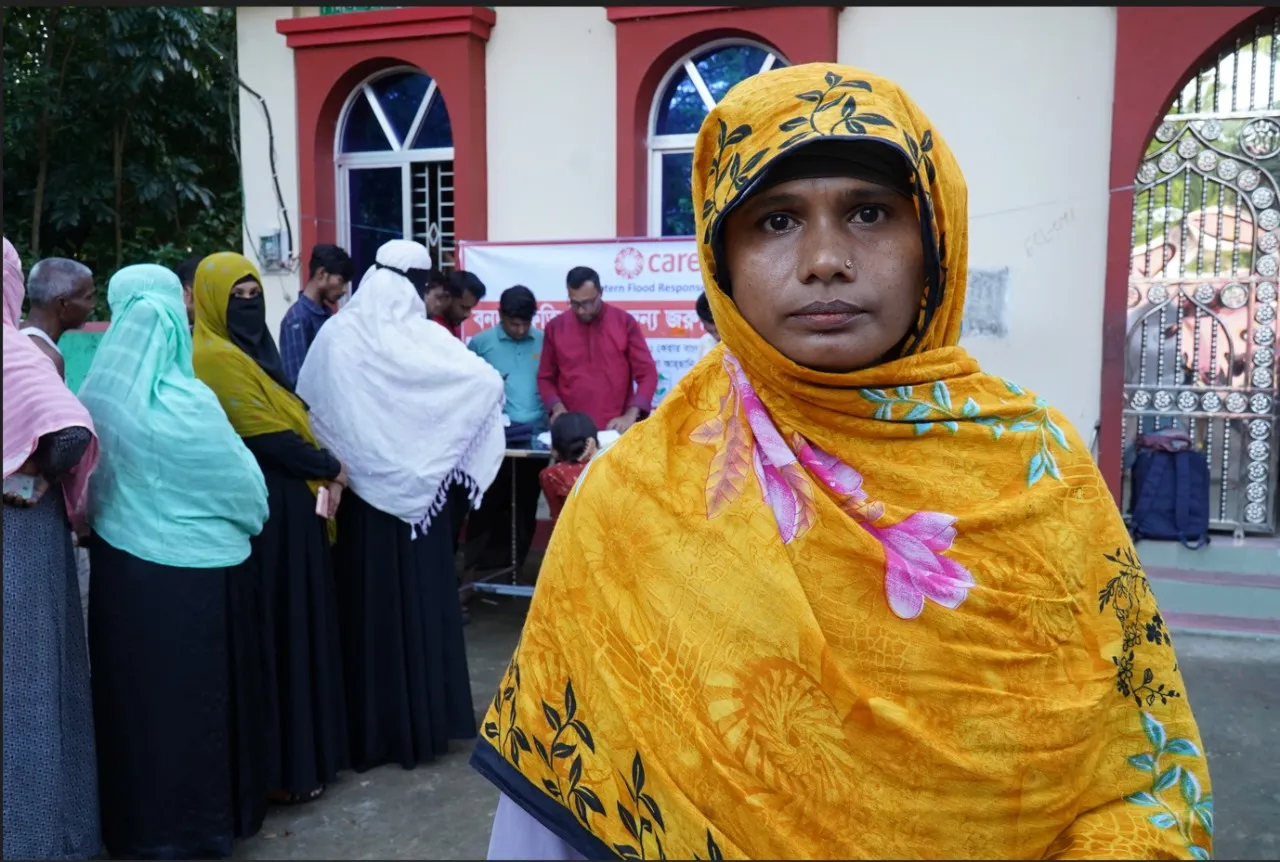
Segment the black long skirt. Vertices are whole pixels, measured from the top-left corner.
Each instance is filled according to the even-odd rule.
[[[341,651],[332,555],[324,520],[315,515],[315,498],[304,481],[263,467],[269,495],[270,516],[261,534],[253,540],[253,559],[259,574],[266,648],[263,663],[266,676],[266,775],[271,790],[303,795],[320,787],[348,766],[347,732]]]
[[[229,857],[234,837],[258,828],[262,817],[244,813],[265,810],[265,787],[254,787],[251,777],[256,773],[254,738],[261,732],[253,714],[239,715],[240,708],[255,702],[252,693],[261,684],[256,663],[236,660],[238,640],[252,631],[251,607],[244,603],[249,572],[245,567],[201,569],[171,567],[144,561],[95,537],[90,546],[91,583],[89,633],[103,839],[111,857],[139,859],[196,859]]]
[[[348,489],[339,508],[336,556],[353,767],[360,772],[394,762],[409,770],[448,751],[448,741],[475,739],[477,726],[468,673],[461,611],[458,600],[453,558],[452,525],[444,509],[426,534],[413,539],[409,524],[376,509]]]

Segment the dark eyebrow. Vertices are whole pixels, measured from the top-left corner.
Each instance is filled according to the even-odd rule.
[[[767,190],[748,200],[747,204],[753,208],[766,209],[784,208],[797,206],[804,202],[803,196],[791,193],[778,192]]]
[[[846,206],[867,203],[883,202],[887,199],[911,199],[907,196],[889,187],[861,180],[858,185],[843,189],[840,195],[841,203]],[[746,201],[746,205],[756,210],[767,209],[783,209],[801,206],[806,202],[806,196],[792,192],[772,190],[766,190]]]

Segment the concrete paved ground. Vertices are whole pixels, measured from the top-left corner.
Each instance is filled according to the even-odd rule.
[[[411,772],[389,766],[361,775],[345,774],[320,801],[304,807],[273,810],[260,834],[237,847],[236,859],[484,859],[497,792],[467,765],[469,746],[461,746],[441,760]],[[1176,644],[1188,690],[1210,758],[1217,813],[1216,857],[1222,859],[1280,859],[1280,640],[1226,638],[1175,632]],[[527,600],[503,598],[492,604],[479,599],[472,602],[473,621],[467,632],[473,691],[478,712],[487,704],[517,640]]]

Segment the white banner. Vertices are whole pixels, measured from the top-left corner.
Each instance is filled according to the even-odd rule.
[[[588,266],[600,274],[607,300],[620,303],[647,302],[657,300],[695,301],[703,289],[696,243],[690,238],[664,240],[655,239],[529,243],[460,243],[459,267],[476,274],[495,295],[517,283],[530,288],[539,300],[566,301],[566,274],[575,266]]]
[[[498,325],[497,300],[504,290],[519,283],[531,289],[540,304],[533,325],[543,330],[551,319],[568,309],[566,275],[575,266],[588,266],[600,274],[605,299],[629,312],[643,328],[660,375],[655,406],[698,359],[697,339],[705,333],[693,307],[703,288],[696,242],[690,238],[518,243],[459,243],[458,268],[474,273],[487,287],[486,299],[477,306],[462,332],[467,339],[479,331]]]

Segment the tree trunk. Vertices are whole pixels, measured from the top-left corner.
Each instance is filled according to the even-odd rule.
[[[53,120],[52,113],[60,103],[69,61],[73,53],[79,30],[77,26],[70,39],[61,64],[57,85],[53,98],[44,105],[38,127],[38,165],[34,191],[30,255],[33,260],[39,258],[43,207],[50,160],[50,139]],[[53,57],[53,39],[51,35],[45,45],[44,62],[47,68]],[[48,25],[51,34],[55,31],[61,13],[59,9]]]
[[[30,252],[33,259],[39,259],[41,224],[42,224],[44,195],[49,162],[49,150],[48,143],[50,118],[50,105],[46,100],[37,125],[37,153],[38,163],[34,194]],[[41,64],[42,71],[47,71],[51,65],[53,57],[54,35],[61,10],[55,12],[51,20],[47,21],[48,35],[45,41]]]
[[[115,270],[119,270],[123,265],[123,233],[122,229],[123,187],[124,183],[123,170],[123,159],[124,147],[128,131],[129,119],[127,114],[123,119],[117,119],[113,128],[113,172],[115,193],[114,224],[116,253]]]
[[[35,183],[32,216],[30,254],[31,260],[38,260],[40,256],[41,227],[43,215],[43,205],[49,162],[48,131],[48,109],[46,105],[38,127],[38,165]]]

